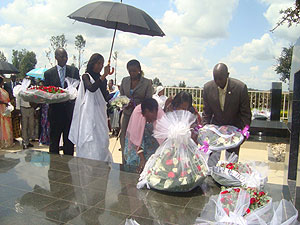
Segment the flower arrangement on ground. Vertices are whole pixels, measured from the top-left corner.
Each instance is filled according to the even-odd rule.
[[[159,120],[157,122],[156,128],[154,131],[154,137],[165,140],[156,151],[148,160],[143,171],[140,176],[140,181],[137,185],[138,189],[147,185],[148,188],[173,192],[186,192],[191,190],[202,183],[207,174],[208,170],[207,163],[198,147],[191,138],[191,131],[190,127],[196,118],[194,115],[187,111],[180,110],[168,113]]]
[[[211,168],[211,175],[214,180],[218,183],[223,186],[236,186],[234,187],[240,186],[253,187],[260,188],[264,186],[267,181],[267,175],[268,167],[266,163],[246,162],[248,163],[237,162],[237,155],[233,153],[228,159],[227,161],[219,161],[216,166]]]
[[[250,126],[246,126],[243,130],[241,130],[233,126],[219,126],[211,124],[208,124],[203,127],[199,127],[197,128],[198,136],[197,140],[200,145],[208,144],[209,148],[209,150],[215,151],[219,151],[227,149],[234,148],[240,145],[243,141],[245,136],[248,138],[249,134],[248,130]]]

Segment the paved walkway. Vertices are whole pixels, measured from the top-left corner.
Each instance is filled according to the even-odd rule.
[[[285,176],[285,170],[284,163],[278,162],[270,162],[268,155],[268,143],[262,142],[256,142],[246,141],[241,147],[239,160],[243,162],[248,161],[252,161],[263,162],[269,165],[268,174],[268,183],[285,185],[287,184],[287,180]],[[120,145],[119,141],[114,137],[110,137],[110,146],[109,148],[112,153],[114,163],[122,163],[122,155],[120,150]],[[12,148],[6,149],[0,149],[0,156],[8,152],[13,152],[22,151],[22,148],[20,144],[16,142]],[[35,146],[31,149],[42,151],[48,151],[48,146],[41,145],[37,142],[32,142]],[[223,153],[220,159],[224,159],[224,151]]]

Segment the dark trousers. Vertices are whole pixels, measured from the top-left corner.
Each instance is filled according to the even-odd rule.
[[[69,155],[73,155],[74,151],[74,144],[68,139],[72,118],[73,109],[73,105],[67,104],[62,104],[59,106],[63,106],[66,108],[59,107],[60,109],[59,111],[57,106],[55,109],[52,105],[51,110],[49,107],[49,111],[50,133],[50,141],[49,152],[52,153],[59,154],[59,144],[61,136],[62,133],[63,135],[63,150],[64,154]]]

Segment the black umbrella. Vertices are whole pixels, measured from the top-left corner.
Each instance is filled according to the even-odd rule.
[[[68,16],[70,18],[78,21],[87,23],[108,28],[115,30],[114,32],[112,44],[108,63],[110,63],[114,42],[116,30],[144,35],[155,36],[165,36],[164,32],[160,28],[157,24],[148,14],[141,10],[132,6],[126,4],[114,2],[99,1],[92,3],[88,4],[79,9]]]
[[[6,74],[19,73],[18,69],[13,65],[9,63],[4,61],[0,61],[0,74]]]

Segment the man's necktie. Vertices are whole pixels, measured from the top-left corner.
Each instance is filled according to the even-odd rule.
[[[60,68],[60,77],[61,87],[64,88],[65,76],[64,72],[64,68]]]

